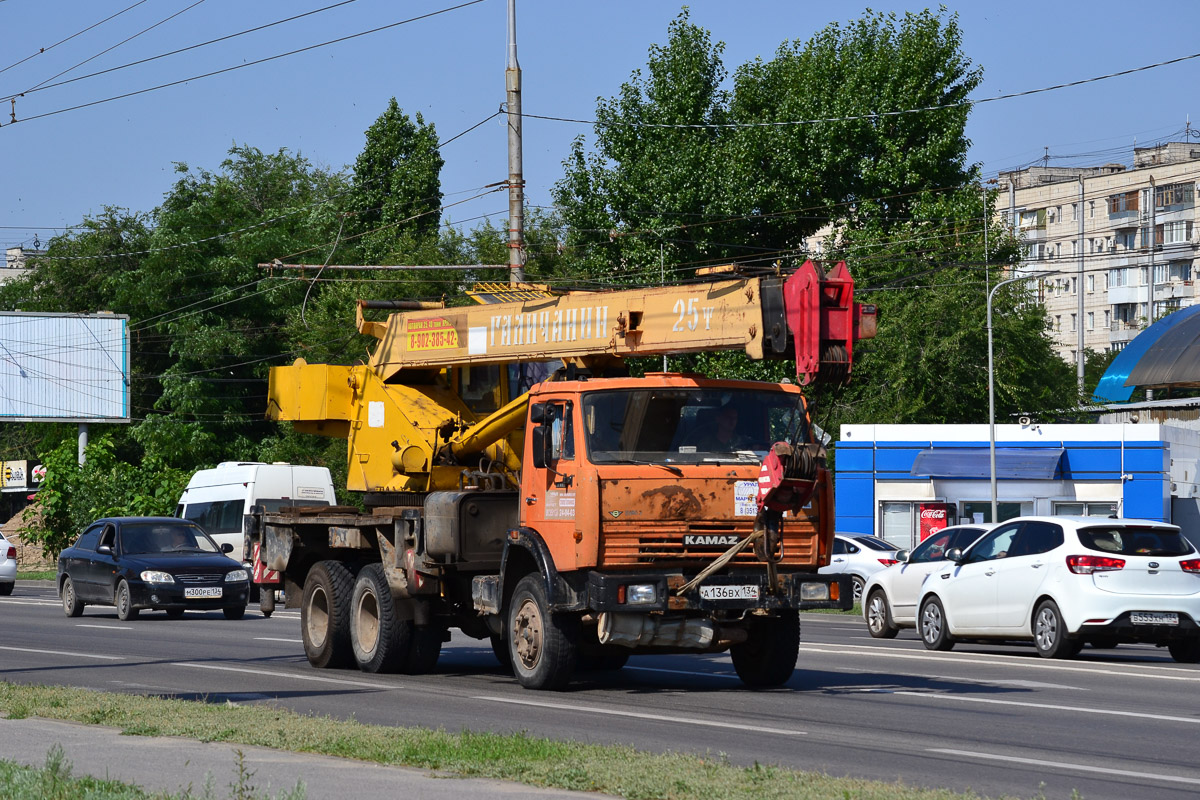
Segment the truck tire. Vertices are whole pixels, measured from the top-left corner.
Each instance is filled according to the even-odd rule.
[[[503,671],[511,673],[512,669],[511,653],[507,642],[501,634],[491,634],[490,639],[491,647],[494,655]]]
[[[269,618],[275,610],[276,601],[275,598],[275,584],[267,584],[259,586],[259,608],[260,612],[265,618]]]
[[[405,623],[409,631],[409,647],[403,669],[406,674],[414,675],[427,674],[433,671],[436,666],[445,634],[445,629],[436,625],[431,625],[423,628],[417,627],[410,622]]]
[[[372,564],[363,568],[356,580],[351,603],[350,620],[351,644],[355,661],[362,671],[370,673],[393,673],[400,670],[408,654],[411,623],[399,620],[392,595],[382,565]]]
[[[355,664],[350,638],[350,613],[354,584],[353,573],[339,561],[327,560],[318,563],[310,570],[304,584],[301,606],[301,632],[305,652],[310,664],[318,668],[344,668]]]
[[[800,628],[798,611],[780,611],[777,616],[751,619],[747,641],[732,646],[730,652],[735,671],[746,686],[753,689],[777,687],[787,682],[793,674],[799,652]]]
[[[575,668],[578,651],[579,626],[577,618],[564,614],[553,614],[549,611],[545,587],[541,575],[534,573],[525,576],[518,582],[510,600],[507,615],[507,640],[514,674],[522,686],[529,689],[561,690],[567,685]]]

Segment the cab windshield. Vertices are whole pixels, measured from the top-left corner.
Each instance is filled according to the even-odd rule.
[[[669,463],[760,462],[774,441],[809,440],[808,422],[802,398],[794,393],[746,389],[662,388],[601,391],[586,394],[582,402],[587,454],[592,463]]]

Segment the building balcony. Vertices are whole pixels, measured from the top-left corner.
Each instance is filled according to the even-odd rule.
[[[1107,303],[1114,305],[1125,304],[1146,303],[1149,299],[1149,287],[1144,285],[1137,286],[1109,287],[1107,291]]]
[[[1138,323],[1117,321],[1111,324],[1109,335],[1109,343],[1127,343],[1136,337],[1143,329]]]

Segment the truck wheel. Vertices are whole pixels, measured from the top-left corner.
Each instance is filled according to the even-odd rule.
[[[404,673],[414,675],[427,674],[433,671],[440,656],[440,652],[446,630],[439,625],[432,625],[422,628],[414,626],[411,622],[406,622],[410,632],[410,644],[404,666]]]
[[[276,602],[275,595],[274,584],[266,584],[259,587],[259,608],[260,612],[264,617],[269,618],[275,609]]]
[[[735,670],[745,685],[754,689],[775,687],[786,683],[793,674],[798,656],[800,639],[800,627],[798,611],[780,611],[777,616],[751,619],[747,641],[731,646],[730,653]]]
[[[354,584],[353,574],[342,562],[327,560],[318,563],[310,570],[304,584],[301,606],[301,630],[304,649],[310,664],[318,668],[343,668],[355,664],[350,638],[350,613]]]
[[[550,614],[543,580],[539,574],[533,573],[524,577],[518,582],[510,601],[507,616],[507,638],[514,673],[522,687],[533,689],[561,690],[569,681],[576,665],[579,631],[578,620],[568,614]]]
[[[393,673],[400,669],[407,655],[411,623],[399,620],[395,609],[394,600],[381,564],[371,564],[361,571],[355,583],[350,612],[350,633],[354,657],[360,669],[369,673]]]
[[[502,669],[507,672],[511,672],[512,668],[511,655],[508,644],[502,635],[493,633],[490,637],[490,641],[493,653]]]

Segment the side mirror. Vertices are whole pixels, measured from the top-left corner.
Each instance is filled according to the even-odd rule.
[[[895,558],[898,563],[907,563],[910,555],[911,555],[911,550],[907,549],[901,549],[895,554]]]
[[[546,415],[546,403],[535,403],[530,405],[529,410],[529,421],[535,424],[539,424],[545,421]]]
[[[963,551],[959,548],[952,548],[945,552],[945,558],[947,560],[959,565],[963,560]]]
[[[104,544],[97,547],[97,553],[103,555],[112,556],[114,552],[111,545]]]
[[[233,552],[233,545],[229,543],[223,543],[221,546],[221,552],[227,554]]]
[[[547,437],[547,429],[540,425],[530,429],[532,457],[534,468],[543,469],[547,466],[546,451],[548,442]]]

